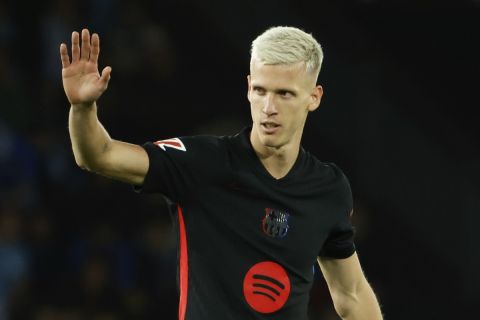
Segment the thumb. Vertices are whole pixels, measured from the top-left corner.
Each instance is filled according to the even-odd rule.
[[[111,76],[112,68],[108,66],[102,70],[101,75],[99,80],[102,84],[105,90],[107,88],[109,80],[110,80]]]

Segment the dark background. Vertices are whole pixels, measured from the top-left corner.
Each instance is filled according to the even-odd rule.
[[[82,171],[75,165],[68,135],[68,103],[63,92],[58,48],[61,41],[70,44],[70,32],[86,27],[100,34],[102,45],[100,67],[112,65],[113,71],[109,88],[99,101],[99,117],[114,138],[135,143],[197,133],[234,134],[251,120],[246,93],[250,42],[267,28],[276,25],[295,25],[314,35],[324,47],[325,58],[319,81],[326,91],[320,108],[310,115],[305,131],[304,146],[322,160],[336,162],[349,177],[354,194],[358,252],[366,275],[378,295],[386,319],[474,319],[480,298],[479,287],[480,254],[477,231],[480,220],[479,124],[477,119],[480,55],[480,0],[427,1],[372,0],[292,1],[197,1],[193,0],[139,1],[39,1],[27,5],[22,1],[0,0],[0,319],[70,320],[175,319],[177,314],[176,267],[176,238],[162,197],[135,194],[129,186]],[[318,272],[311,299],[311,319],[336,319],[324,281]]]

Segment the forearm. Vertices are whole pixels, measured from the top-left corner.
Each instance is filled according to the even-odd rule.
[[[76,162],[81,167],[90,170],[95,170],[95,167],[101,162],[102,156],[107,150],[112,140],[108,133],[98,120],[97,113],[97,107],[95,103],[90,106],[71,106],[69,114],[69,130],[72,147]]]
[[[345,295],[342,299],[344,303],[340,308],[337,308],[337,311],[343,320],[379,320],[383,319],[379,303],[371,287],[366,280],[360,285],[359,284],[358,290],[355,294]]]

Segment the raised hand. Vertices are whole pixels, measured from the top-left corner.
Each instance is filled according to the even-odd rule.
[[[60,45],[60,54],[62,65],[62,77],[64,90],[69,101],[73,105],[90,105],[98,99],[107,88],[111,72],[111,67],[105,67],[100,75],[98,68],[98,60],[100,49],[100,40],[98,34],[94,33],[90,36],[88,29],[83,29],[81,35],[81,48],[80,45],[80,37],[78,32],[74,31],[71,38],[72,46],[71,51],[72,57],[71,62],[65,42]]]

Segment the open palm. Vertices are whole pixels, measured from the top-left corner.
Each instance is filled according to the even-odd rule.
[[[90,38],[90,34],[87,29],[83,29],[81,35],[82,39],[80,48],[80,36],[78,32],[72,32],[72,59],[70,60],[66,46],[63,42],[60,47],[60,55],[62,63],[62,77],[64,90],[69,101],[73,105],[89,105],[96,101],[107,88],[111,72],[111,67],[105,67],[100,75],[98,68],[98,60],[100,49],[100,42],[99,37],[95,32]]]

